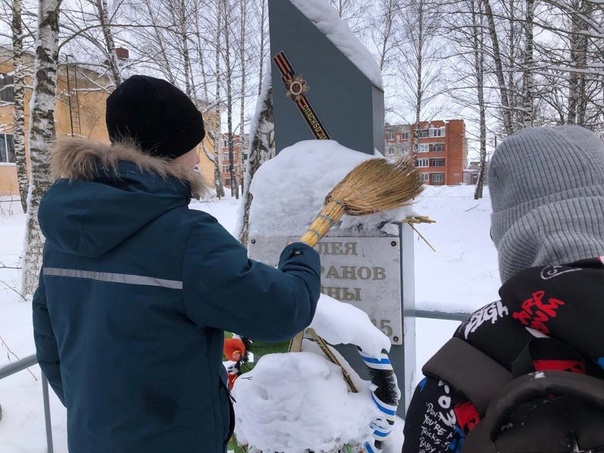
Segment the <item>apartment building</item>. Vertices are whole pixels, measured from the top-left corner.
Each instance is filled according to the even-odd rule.
[[[395,158],[405,155],[411,154],[415,160],[415,164],[420,172],[423,182],[428,185],[455,185],[464,183],[464,172],[467,162],[467,142],[465,130],[465,122],[460,119],[452,120],[435,120],[414,125],[385,125],[385,157],[390,158]]]
[[[105,110],[106,100],[112,88],[112,82],[106,75],[76,64],[67,62],[59,65],[57,76],[57,84],[55,110],[55,123],[57,137],[70,136],[83,137],[95,141],[108,143],[108,136],[105,124]],[[19,196],[13,137],[13,105],[14,101],[12,52],[8,49],[0,47],[0,196]],[[208,181],[213,181],[214,167],[213,161],[207,157],[201,146],[197,146],[197,150],[200,157],[200,171]],[[29,128],[29,110],[33,81],[30,76],[26,81],[27,87],[25,93],[25,129]],[[203,115],[206,122],[206,130],[216,130],[219,126],[216,110]],[[211,134],[207,134],[203,144],[209,153],[214,154],[213,140],[208,139]],[[34,54],[24,54],[24,64],[34,68]],[[127,54],[122,48],[120,55],[127,58]]]
[[[242,187],[243,183],[245,169],[244,164],[247,160],[247,155],[249,144],[249,134],[243,134],[243,136],[239,135],[233,135],[233,164],[237,187]],[[224,187],[230,189],[231,187],[231,179],[229,153],[229,134],[222,134],[220,157],[221,174]]]

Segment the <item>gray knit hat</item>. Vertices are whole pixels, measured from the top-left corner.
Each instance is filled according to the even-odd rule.
[[[491,234],[498,251],[500,273],[503,283],[521,270],[534,266],[563,264],[604,255],[604,143],[597,135],[579,126],[561,126],[553,128],[524,128],[508,138],[496,149],[489,166],[488,181],[493,209]]]

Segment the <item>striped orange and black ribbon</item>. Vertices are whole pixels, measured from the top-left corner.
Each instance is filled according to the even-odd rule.
[[[317,139],[326,140],[330,139],[329,135],[306,96],[303,93],[296,96],[292,96],[292,100],[297,106],[304,119],[310,128],[313,134]],[[286,87],[286,89],[293,80],[296,73],[293,67],[284,52],[282,51],[272,58],[282,75],[282,79]]]

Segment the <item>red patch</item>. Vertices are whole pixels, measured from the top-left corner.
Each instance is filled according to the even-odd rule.
[[[473,403],[468,401],[457,405],[453,408],[457,419],[457,423],[466,434],[476,426],[480,420],[480,416],[476,408]]]
[[[522,310],[517,312],[512,313],[512,317],[520,322],[524,325],[539,331],[549,336],[550,332],[546,324],[550,319],[556,317],[558,308],[566,303],[556,298],[547,298],[547,301],[544,301],[545,291],[541,290],[533,293],[531,298],[525,300],[522,304]]]
[[[586,374],[585,366],[583,362],[578,360],[536,360],[532,362],[536,371],[567,371],[576,373],[581,374]]]

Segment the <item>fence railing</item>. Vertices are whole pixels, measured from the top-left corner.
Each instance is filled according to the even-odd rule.
[[[52,453],[54,452],[53,443],[51,422],[51,418],[49,398],[49,387],[48,382],[43,373],[41,379],[43,398],[45,425],[46,430],[47,452]],[[0,368],[0,380],[6,378],[37,364],[37,359],[35,355],[32,355],[11,363]]]
[[[47,452],[52,453],[54,452],[51,422],[51,418],[49,398],[49,386],[46,378],[42,372],[42,377],[41,381],[42,385],[45,425],[46,430]],[[460,321],[464,321],[471,314],[462,312],[447,312],[423,310],[413,310],[406,315],[418,318],[437,319],[441,320]],[[0,368],[0,380],[1,380],[26,369],[38,363],[35,355],[31,355],[15,362],[10,363]]]

